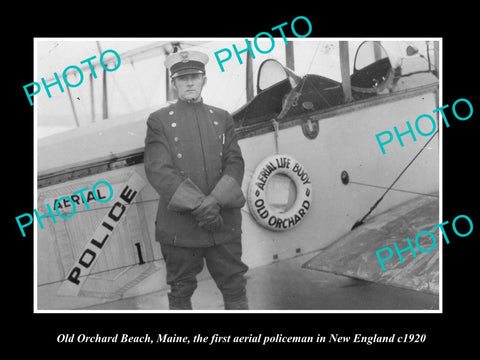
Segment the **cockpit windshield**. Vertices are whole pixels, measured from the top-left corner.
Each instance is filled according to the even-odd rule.
[[[257,85],[257,92],[260,92],[286,79],[289,81],[291,88],[293,88],[300,82],[301,78],[292,71],[278,62],[277,60],[273,59],[268,59],[262,63],[260,67],[258,72]]]
[[[438,82],[438,42],[365,41],[361,42],[341,41],[337,42],[318,42],[314,53],[303,43],[295,43],[296,49],[313,55],[303,76],[274,59],[268,59],[262,62],[258,69],[257,77],[256,96],[233,114],[237,127],[258,124],[275,118],[279,121],[293,116],[297,116],[311,112],[348,104],[371,97],[393,93],[398,91]],[[300,68],[305,70],[305,59],[301,58]]]

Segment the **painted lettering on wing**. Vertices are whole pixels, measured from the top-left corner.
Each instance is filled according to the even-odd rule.
[[[63,196],[57,199],[53,202],[52,206],[48,203],[45,204],[47,211],[45,214],[39,214],[38,210],[34,208],[33,212],[41,229],[44,229],[43,219],[50,217],[53,223],[57,224],[57,219],[54,214],[63,219],[68,219],[74,216],[78,205],[83,204],[87,210],[90,209],[89,202],[95,200],[100,203],[105,203],[111,200],[113,196],[113,187],[106,181],[102,180],[97,182],[93,185],[91,190],[85,187],[72,193],[70,196]],[[34,217],[29,213],[25,213],[14,218],[23,237],[26,237],[25,228],[33,224]],[[104,188],[98,188],[101,183],[105,185],[108,191]]]

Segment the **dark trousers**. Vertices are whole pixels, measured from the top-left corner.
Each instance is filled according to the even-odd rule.
[[[166,264],[167,276],[167,283],[171,288],[169,299],[170,309],[191,309],[191,298],[197,286],[196,276],[202,271],[204,264],[204,260],[211,275],[222,294],[226,309],[246,309],[247,305],[246,294],[246,280],[244,276],[249,267],[241,261],[242,250],[240,241],[235,241],[210,247],[199,248],[179,247],[166,244],[161,244],[161,250]]]

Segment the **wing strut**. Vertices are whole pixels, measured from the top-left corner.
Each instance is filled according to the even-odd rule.
[[[246,64],[246,101],[248,102],[253,99],[254,95],[253,74],[252,60],[251,53],[247,51]]]
[[[72,106],[72,110],[74,117],[77,128],[78,127],[80,126],[79,123],[78,117],[76,112],[75,108],[71,94],[71,92],[69,86],[66,86],[68,95],[70,102],[71,108]]]
[[[294,43],[295,42],[291,41],[287,44],[285,45],[286,63],[286,67],[293,71],[295,70],[294,59]]]
[[[103,69],[102,88],[102,118],[107,120],[108,116],[108,108],[107,87],[107,82],[106,71],[107,70]],[[102,50],[99,41],[96,41],[97,47],[100,54],[102,54]]]
[[[95,105],[94,96],[93,79],[93,75],[90,71],[89,77],[90,91],[91,110],[91,118],[92,122],[95,122]]]
[[[352,101],[353,99],[352,95],[350,77],[349,56],[348,41],[339,41],[339,48],[340,64],[341,70],[342,86],[344,94],[345,102],[347,103]]]

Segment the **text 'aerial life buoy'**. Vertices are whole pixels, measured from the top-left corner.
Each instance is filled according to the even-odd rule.
[[[275,231],[283,231],[291,229],[297,226],[303,219],[311,207],[312,189],[311,179],[305,168],[296,160],[287,155],[278,154],[264,159],[256,168],[251,178],[247,193],[247,202],[251,214],[260,225],[268,229]],[[273,176],[280,174],[288,176],[295,186],[296,190],[296,198],[292,206],[284,212],[274,208],[267,203],[266,192],[269,181]]]

